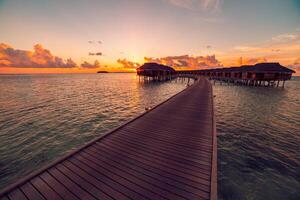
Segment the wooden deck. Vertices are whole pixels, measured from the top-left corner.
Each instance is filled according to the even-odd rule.
[[[212,89],[211,84],[205,79],[201,79],[185,90],[147,112],[79,149],[32,174],[5,189],[0,195],[0,200],[47,199],[136,199],[140,200],[147,199],[172,199],[217,199],[216,168],[216,136],[214,120]]]

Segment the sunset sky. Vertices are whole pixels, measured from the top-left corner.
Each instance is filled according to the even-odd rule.
[[[0,73],[51,73],[94,72],[98,70],[121,71],[133,71],[136,67],[145,62],[153,61],[167,64],[179,69],[191,68],[196,69],[224,66],[234,66],[244,64],[254,64],[258,62],[279,62],[283,65],[290,67],[300,73],[300,0],[295,0],[0,0]]]

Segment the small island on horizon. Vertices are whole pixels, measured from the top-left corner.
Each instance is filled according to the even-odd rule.
[[[97,71],[97,73],[110,73],[107,71]]]

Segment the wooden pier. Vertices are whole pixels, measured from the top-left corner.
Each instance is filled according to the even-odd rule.
[[[51,199],[146,199],[213,199],[217,199],[217,165],[216,161],[217,153],[216,137],[212,91],[212,87],[209,81],[201,78],[188,88],[152,109],[112,131],[92,141],[79,149],[22,179],[2,191],[0,195],[0,200]]]

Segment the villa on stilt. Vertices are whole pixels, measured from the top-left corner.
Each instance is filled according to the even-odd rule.
[[[150,80],[156,81],[160,81],[171,80],[171,79],[176,77],[176,71],[172,68],[171,67],[160,64],[154,63],[145,63],[145,64],[138,68],[137,69],[137,74],[139,77],[140,80],[140,76],[143,76],[145,81]]]
[[[278,63],[260,63],[253,65],[245,65],[238,67],[217,68],[213,69],[195,70],[191,70],[177,71],[177,74],[190,74],[208,77],[209,79],[221,81],[226,82],[246,85],[255,86],[269,86],[278,87],[282,82],[281,86],[284,87],[285,81],[291,79],[292,75],[295,71],[283,66]]]

